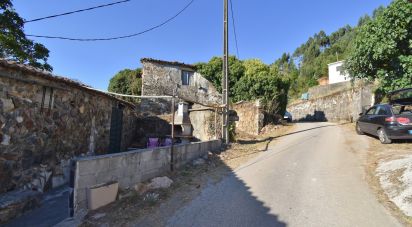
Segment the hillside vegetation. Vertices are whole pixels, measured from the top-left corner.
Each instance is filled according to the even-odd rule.
[[[310,37],[292,53],[285,53],[271,64],[266,64],[258,59],[239,60],[234,56],[229,57],[229,94],[232,102],[261,99],[268,114],[283,114],[288,100],[296,99],[309,88],[318,84],[317,80],[328,75],[328,64],[340,60],[346,60],[344,67],[354,78],[361,78],[380,81],[378,92],[385,94],[392,90],[412,86],[412,3],[406,0],[395,0],[387,7],[378,7],[371,16],[367,15],[360,18],[356,26],[345,25],[328,35],[322,30]],[[129,94],[138,94],[139,78],[134,70],[125,70],[120,72],[110,81],[109,90]],[[208,62],[196,63],[197,70],[215,85],[221,93],[222,65],[222,57],[212,57]]]

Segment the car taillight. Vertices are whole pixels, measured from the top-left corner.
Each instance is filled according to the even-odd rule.
[[[404,125],[408,125],[410,123],[410,119],[402,117],[397,118],[395,117],[389,117],[384,119],[386,120],[384,121],[394,123],[394,122],[398,122],[400,124]]]
[[[395,117],[389,117],[385,118],[385,121],[388,122],[396,122],[397,120],[397,118]]]
[[[411,122],[410,121],[408,118],[400,117],[401,118],[397,118],[398,123],[402,124],[403,125],[407,125]]]

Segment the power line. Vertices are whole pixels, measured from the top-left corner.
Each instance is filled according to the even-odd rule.
[[[235,22],[234,13],[233,9],[232,0],[230,0],[231,18],[232,17],[233,28],[235,40],[236,49],[237,53],[237,57],[238,59],[240,58],[239,54],[239,50],[238,45],[237,36]]]
[[[86,42],[95,41],[105,41],[121,39],[129,38],[144,34],[148,32],[156,29],[168,23],[177,17],[187,9],[194,1],[195,0],[191,0],[187,5],[176,14],[163,22],[155,26],[149,28],[140,32],[132,34],[121,36],[105,38],[76,38],[66,37],[54,36],[38,35],[28,34],[25,36],[32,37],[42,38],[53,39],[67,40],[74,41],[88,41]]]
[[[25,23],[35,22],[37,21],[54,18],[57,17],[64,16],[76,13],[92,10],[96,9],[110,6],[127,2],[132,1],[130,0],[123,0],[121,1],[115,2],[107,4],[97,6],[84,9],[77,10],[69,12],[59,14],[43,17],[30,20],[27,20],[23,22]]]

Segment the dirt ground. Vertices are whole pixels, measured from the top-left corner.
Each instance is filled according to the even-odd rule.
[[[342,126],[350,136],[348,136],[347,142],[350,144],[354,152],[357,152],[365,168],[365,179],[371,188],[375,193],[380,203],[384,205],[400,222],[406,226],[412,226],[412,218],[405,215],[389,198],[382,187],[377,172],[378,164],[385,162],[398,159],[406,155],[412,155],[412,145],[411,141],[395,141],[391,144],[381,144],[378,138],[366,135],[356,135],[355,130],[355,124],[347,124]],[[398,172],[392,172],[391,181],[396,184],[396,183],[400,184],[398,177],[402,174]],[[367,146],[363,148],[365,152],[362,152],[363,149],[358,149],[360,140],[367,141]]]
[[[126,190],[119,192],[119,200],[109,205],[89,213],[85,218],[81,226],[164,226],[168,217],[172,216],[176,210],[188,203],[198,195],[204,188],[210,184],[216,184],[225,176],[231,173],[231,171],[252,158],[267,150],[269,143],[276,141],[276,137],[286,134],[293,129],[294,125],[269,125],[264,128],[261,135],[256,136],[245,134],[237,135],[237,142],[232,144],[227,150],[219,154],[209,153],[208,159],[204,165],[188,165],[181,169],[166,175],[174,181],[170,188],[165,190],[137,191],[133,189]]]

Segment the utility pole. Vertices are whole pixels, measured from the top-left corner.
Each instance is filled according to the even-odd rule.
[[[229,90],[228,85],[228,76],[229,72],[228,63],[228,13],[228,0],[224,0],[224,40],[223,47],[224,51],[223,56],[223,68],[222,89],[222,98],[224,109],[223,107],[222,122],[222,135],[223,139],[226,144],[229,144],[228,119],[228,109],[229,111],[228,104],[228,94]]]

